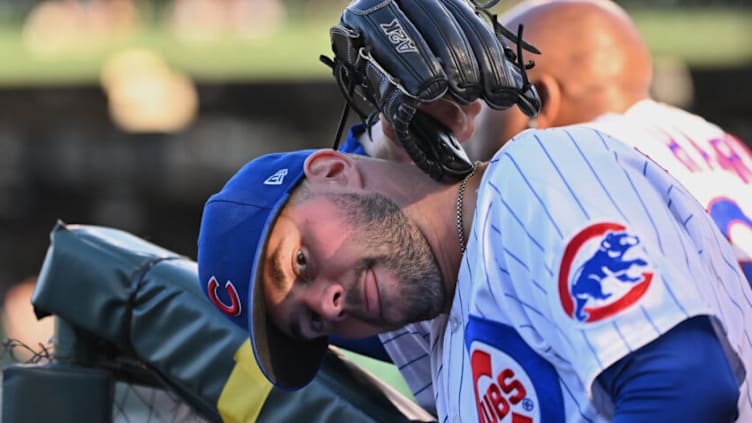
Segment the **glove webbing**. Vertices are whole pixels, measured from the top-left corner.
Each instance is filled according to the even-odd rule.
[[[345,99],[345,103],[337,129],[332,148],[336,150],[339,146],[344,129],[351,109],[355,110],[366,127],[370,138],[372,125],[374,124],[379,113],[377,103],[370,94],[364,93],[364,99],[377,109],[369,114],[358,107],[353,96],[356,87],[359,82],[352,79],[358,75],[350,66],[345,64],[336,56],[332,59],[324,55],[320,55],[320,61],[331,68],[338,86]],[[520,91],[525,92],[531,87],[526,71],[534,67],[534,61],[530,60],[525,64],[523,60],[523,49],[535,54],[541,54],[537,48],[523,40],[524,25],[519,25],[517,35],[499,23],[497,15],[487,10],[497,4],[500,0],[489,0],[485,3],[481,3],[475,0],[469,0],[473,7],[478,13],[482,13],[492,25],[496,38],[501,40],[505,37],[517,45],[516,53],[502,42],[504,52],[508,59],[518,67],[523,81]],[[528,103],[523,111],[527,113],[531,111],[535,114],[539,110],[533,105]]]
[[[530,88],[530,83],[527,74],[527,70],[532,69],[535,65],[534,61],[529,60],[524,64],[523,55],[523,49],[534,54],[541,54],[541,52],[534,46],[524,41],[523,36],[524,25],[519,24],[517,35],[499,23],[498,15],[491,12],[489,9],[498,3],[499,0],[490,0],[484,4],[471,0],[475,8],[476,12],[482,13],[491,24],[497,39],[501,40],[505,37],[516,44],[516,54],[502,42],[505,54],[510,61],[515,64],[519,70],[523,83],[520,92],[527,92]],[[532,116],[538,113],[537,107],[531,104],[526,101],[524,106],[517,104],[528,116]],[[520,96],[518,100],[525,100],[524,96]]]

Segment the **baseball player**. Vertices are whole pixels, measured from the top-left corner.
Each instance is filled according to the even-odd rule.
[[[649,52],[631,19],[619,6],[609,0],[529,0],[520,3],[502,16],[501,20],[509,29],[524,25],[526,40],[541,50],[543,55],[535,56],[535,66],[528,71],[529,78],[544,98],[541,112],[533,119],[514,108],[499,110],[484,108],[477,119],[477,134],[471,138],[467,131],[473,114],[467,119],[448,118],[457,134],[472,159],[487,160],[510,138],[529,127],[546,128],[581,123],[599,129],[638,149],[675,176],[706,209],[734,248],[736,257],[748,278],[752,281],[752,189],[750,185],[752,158],[747,147],[732,135],[700,117],[648,98],[652,70]],[[418,403],[430,410],[434,409],[430,372],[430,322],[419,322],[379,336],[391,360],[399,369],[411,388]],[[357,127],[342,148],[356,152],[360,141],[369,155],[395,160],[410,160],[400,152],[399,144],[377,137],[370,142]]]
[[[205,206],[199,239],[199,274],[202,285],[218,280],[232,298],[239,323],[247,322],[257,362],[267,378],[279,387],[296,388],[306,384],[317,370],[329,334],[361,338],[431,318],[430,361],[439,421],[667,421],[746,421],[752,417],[746,370],[752,361],[749,329],[752,295],[730,247],[699,203],[662,169],[637,151],[594,129],[580,126],[525,132],[499,150],[491,161],[466,167],[443,130],[419,123],[412,127],[418,102],[430,103],[447,93],[465,104],[479,98],[500,108],[513,104],[535,108],[519,54],[507,82],[515,85],[500,102],[496,85],[444,70],[445,86],[429,72],[402,72],[431,51],[411,22],[453,22],[462,29],[478,57],[461,56],[461,69],[478,68],[483,78],[494,77],[502,63],[481,56],[493,46],[472,36],[466,24],[474,19],[464,3],[454,0],[389,2],[354,1],[343,14],[341,31],[332,31],[335,54],[348,66],[337,77],[366,88],[419,168],[411,165],[347,155],[330,150],[305,151],[263,156],[246,165]],[[450,159],[441,162],[415,133],[430,134]],[[399,55],[398,64],[379,55],[384,38]],[[463,98],[462,89],[477,89]]]
[[[218,280],[250,292],[242,308],[247,308],[253,349],[264,375],[279,386],[296,387],[305,384],[316,371],[328,334],[349,337],[369,336],[412,321],[434,318],[431,334],[431,368],[439,421],[553,421],[631,421],[642,420],[695,422],[746,421],[750,418],[750,395],[746,374],[752,355],[748,329],[752,295],[729,246],[700,205],[667,173],[630,147],[587,127],[526,131],[459,184],[438,183],[411,165],[350,156],[325,149],[265,156],[248,164],[207,204],[201,226],[199,265],[202,281]]]

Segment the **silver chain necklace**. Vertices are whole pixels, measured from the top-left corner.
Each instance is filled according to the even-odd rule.
[[[478,162],[473,164],[472,170],[462,181],[459,188],[457,196],[456,211],[457,224],[458,236],[460,247],[461,253],[464,254],[466,246],[465,244],[463,226],[463,204],[464,192],[468,181],[473,177],[477,170],[478,166]]]

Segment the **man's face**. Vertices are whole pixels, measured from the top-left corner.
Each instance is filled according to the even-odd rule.
[[[444,285],[434,257],[423,235],[392,201],[378,193],[313,193],[308,198],[294,205],[288,204],[282,211],[271,232],[262,271],[267,309],[273,322],[285,333],[296,338],[309,339],[331,334],[351,338],[361,338],[400,327],[407,323],[434,317],[442,309],[445,300]]]

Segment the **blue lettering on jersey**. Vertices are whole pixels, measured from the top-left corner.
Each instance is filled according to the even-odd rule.
[[[719,197],[714,199],[709,203],[708,210],[709,213],[726,238],[733,243],[732,234],[732,227],[739,226],[752,230],[752,219],[746,215],[737,202],[730,198],[724,197]],[[741,260],[740,265],[751,285],[752,283],[752,263]]]
[[[563,398],[558,375],[552,365],[528,346],[516,331],[510,326],[471,315],[465,331],[465,341],[470,357],[479,423],[494,423],[502,421],[509,421],[513,423],[525,423],[540,422],[563,423],[565,419]]]

